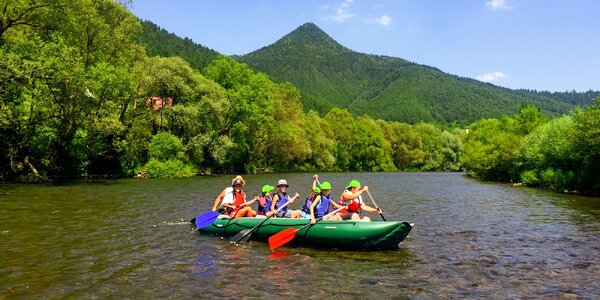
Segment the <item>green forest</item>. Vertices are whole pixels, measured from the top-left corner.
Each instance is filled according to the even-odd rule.
[[[196,50],[190,40],[182,42],[161,38],[169,34],[137,19],[128,9],[127,2],[79,0],[0,1],[0,88],[0,181],[46,181],[58,178],[76,178],[94,176],[135,176],[139,174],[154,178],[181,178],[199,174],[289,171],[464,171],[485,179],[522,182],[528,185],[591,193],[600,192],[597,164],[600,153],[600,102],[562,116],[547,115],[541,107],[521,104],[518,113],[498,118],[485,118],[459,128],[432,122],[438,118],[419,118],[419,113],[406,112],[416,116],[412,124],[391,121],[335,106],[320,110],[305,107],[304,93],[290,83],[278,82],[231,57],[219,55],[210,49]],[[180,50],[158,49],[156,43],[176,44]],[[148,31],[156,32],[154,36],[143,34]]]
[[[482,119],[469,126],[469,133],[463,138],[464,150],[462,158],[463,168],[472,174],[484,179],[516,182],[530,186],[550,188],[563,192],[575,192],[600,194],[600,97],[592,105],[576,109],[570,113],[551,120],[534,107],[525,107],[516,115],[503,117],[499,119]]]
[[[459,124],[464,126],[483,117],[500,117],[505,114],[515,114],[523,104],[533,104],[549,115],[554,117],[567,113],[576,105],[590,104],[600,93],[592,91],[584,93],[567,92],[563,93],[554,93],[523,90],[513,90],[474,80],[445,73],[436,68],[418,64],[399,58],[358,53],[339,44],[313,23],[306,23],[273,44],[237,58],[256,70],[264,72],[278,81],[290,82],[300,89],[304,105],[308,110],[313,109],[323,115],[333,107],[345,108],[355,115],[366,115],[378,119],[416,124],[420,122],[434,122],[442,124]]]

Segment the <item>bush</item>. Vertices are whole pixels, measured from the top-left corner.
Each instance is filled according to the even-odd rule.
[[[175,136],[168,132],[162,132],[157,134],[153,137],[151,142],[148,147],[149,156],[153,159],[163,162],[172,159],[184,159],[185,157],[183,144],[179,138]]]
[[[551,169],[552,168],[548,168],[540,172],[540,176],[541,184],[546,187],[554,188],[556,185],[556,178],[557,174],[556,174],[555,170]]]
[[[575,187],[577,183],[575,173],[572,171],[566,171],[559,169],[554,169],[548,168],[540,173],[541,184],[542,186],[558,190],[559,191],[563,191],[566,189],[571,189]]]
[[[535,170],[528,170],[520,174],[521,182],[526,185],[531,186],[538,186],[540,183],[540,179],[538,178],[537,171]]]
[[[155,135],[148,147],[148,151],[151,158],[149,162],[143,167],[147,174],[151,178],[181,178],[190,177],[196,174],[197,171],[193,165],[189,163],[187,157],[184,152],[184,146],[180,139],[168,132],[162,132]]]
[[[164,162],[160,161],[156,159],[151,159],[144,167],[144,169],[150,178],[181,178],[190,177],[195,175],[196,171],[191,164],[187,164],[178,159],[170,159]]]

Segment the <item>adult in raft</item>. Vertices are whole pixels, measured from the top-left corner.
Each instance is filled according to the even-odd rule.
[[[373,208],[363,203],[361,193],[368,191],[368,186],[361,187],[361,183],[357,180],[351,180],[346,187],[346,189],[340,196],[338,204],[341,205],[347,206],[347,208],[340,211],[340,217],[344,220],[360,220],[369,222],[372,220],[366,216],[361,219],[359,214],[361,210],[374,213],[383,213],[380,209]]]
[[[268,211],[270,212],[265,215],[269,216],[275,212],[278,208],[282,206],[290,200],[290,205],[297,199],[299,198],[299,194],[295,193],[294,197],[290,198],[287,193],[287,189],[289,186],[285,179],[280,179],[277,184],[277,193],[273,196],[271,205]],[[278,213],[277,211],[276,217],[285,218],[291,218],[293,214],[297,218],[301,214],[293,210],[288,209],[289,205],[281,209]]]
[[[242,190],[245,182],[241,176],[237,176],[232,179],[232,186],[226,188],[219,194],[215,200],[212,210],[224,214],[228,214],[231,218],[248,217],[252,217],[256,216],[256,213],[249,205],[256,201],[256,198],[249,202],[246,202],[246,193]]]

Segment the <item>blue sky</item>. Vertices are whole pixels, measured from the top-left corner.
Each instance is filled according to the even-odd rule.
[[[448,73],[477,79],[505,87],[555,91],[575,90],[579,91],[600,90],[600,1],[594,0],[377,0],[334,0],[330,1],[302,0],[257,0],[253,1],[233,0],[212,1],[200,0],[134,0],[131,9],[139,18],[149,20],[169,31],[225,54],[245,54],[273,43],[306,22],[313,22],[342,45],[358,52],[404,58],[410,61],[435,67]]]

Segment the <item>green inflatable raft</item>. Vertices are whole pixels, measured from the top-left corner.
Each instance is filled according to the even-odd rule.
[[[399,243],[404,240],[414,225],[407,222],[393,221],[373,221],[375,222],[322,220],[299,231],[290,244],[304,246],[356,250],[368,250],[391,249],[397,248]],[[220,218],[210,225],[199,230],[203,233],[217,236],[230,237],[243,230],[252,228],[266,219],[257,217],[258,218],[240,218],[236,219]],[[309,219],[270,218],[252,232],[251,239],[266,242],[269,237],[288,228],[299,228],[309,223]]]

